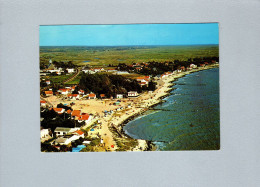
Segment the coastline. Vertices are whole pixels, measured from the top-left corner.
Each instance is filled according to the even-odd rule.
[[[117,123],[117,128],[120,129],[121,133],[128,138],[132,138],[124,132],[123,127],[129,122],[135,119],[139,116],[140,116],[145,112],[151,108],[163,102],[162,98],[165,98],[170,95],[170,92],[175,88],[172,88],[174,82],[180,78],[192,73],[205,70],[219,67],[219,64],[213,64],[205,67],[201,67],[176,74],[173,74],[165,78],[161,79],[164,82],[163,85],[158,87],[153,93],[153,98],[147,100],[141,99],[141,98],[145,97],[145,93],[138,97],[138,98],[143,101],[139,103],[145,103],[144,107],[143,105],[141,109],[142,110],[137,110],[137,111],[128,116],[121,116],[122,119],[120,123]],[[154,149],[155,148],[153,144],[149,141],[147,140],[137,139],[138,143],[138,145],[131,150],[138,151],[150,151]],[[158,83],[159,79],[157,82]]]
[[[95,151],[101,152],[104,151],[109,151],[113,152],[118,151],[150,151],[156,148],[151,141],[144,140],[131,138],[123,129],[123,128],[128,122],[133,120],[142,115],[146,111],[163,102],[163,98],[167,97],[174,88],[173,87],[175,81],[184,76],[191,73],[219,67],[219,64],[206,65],[207,66],[194,69],[169,75],[163,78],[159,78],[155,81],[158,86],[155,91],[151,92],[146,92],[141,94],[137,97],[131,98],[125,98],[121,99],[120,105],[113,105],[117,99],[96,99],[88,100],[90,99],[73,100],[74,105],[72,106],[73,110],[81,110],[81,112],[87,113],[92,115],[92,120],[88,123],[80,128],[89,134],[87,135],[94,139],[98,137],[103,141],[96,147]],[[51,96],[44,99],[53,106],[57,106],[59,103],[68,104],[73,101],[68,99],[64,99],[58,96]],[[104,113],[105,109],[107,111],[112,111],[114,112],[108,115]],[[90,128],[92,128],[90,132]]]

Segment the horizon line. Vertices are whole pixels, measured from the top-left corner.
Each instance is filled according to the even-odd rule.
[[[180,44],[164,45],[39,45],[39,47],[117,47],[132,46],[192,46],[207,45],[219,45],[219,43],[215,44]]]

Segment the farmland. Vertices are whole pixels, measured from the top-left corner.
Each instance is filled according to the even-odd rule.
[[[54,61],[61,61],[65,62],[72,61],[75,65],[84,66],[84,65],[99,66],[117,65],[120,63],[130,64],[135,62],[136,63],[152,61],[158,61],[158,62],[179,60],[184,61],[188,60],[190,58],[205,57],[209,57],[218,56],[219,52],[219,48],[218,45],[195,45],[191,46],[113,46],[98,46],[94,47],[86,46],[54,46],[50,47],[46,46],[40,46],[40,64],[47,64],[50,58]]]

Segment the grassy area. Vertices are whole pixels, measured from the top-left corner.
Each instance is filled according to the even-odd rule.
[[[57,75],[53,76],[49,76],[49,78],[51,81],[52,82],[58,84],[56,83],[61,83],[70,77],[74,75],[72,74],[68,75],[59,75],[55,76]]]
[[[79,84],[81,78],[83,74],[83,72],[81,72],[78,76],[71,81],[66,83],[66,84],[71,85]]]
[[[40,62],[47,64],[50,58],[54,61],[72,61],[76,64],[82,66],[86,65],[99,66],[106,65],[110,64],[115,65],[122,63],[130,64],[134,62],[138,63],[142,62],[153,61],[157,61],[161,62],[163,61],[184,60],[188,60],[189,58],[202,57],[208,57],[219,56],[219,45],[201,45],[199,46],[136,46],[98,47],[77,46],[71,47],[40,47]]]

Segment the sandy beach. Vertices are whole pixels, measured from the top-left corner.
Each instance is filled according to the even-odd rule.
[[[157,80],[158,88],[154,92],[150,93],[147,92],[142,94],[135,98],[128,98],[120,99],[121,101],[120,105],[112,105],[118,99],[106,99],[102,100],[98,99],[89,100],[85,99],[77,100],[66,100],[61,97],[57,96],[52,96],[45,99],[54,106],[60,103],[67,104],[69,105],[72,101],[76,104],[72,106],[73,110],[81,110],[82,112],[92,114],[93,116],[92,122],[81,128],[86,128],[97,121],[99,121],[99,125],[92,131],[89,134],[91,137],[100,136],[104,143],[102,147],[98,151],[104,151],[106,150],[115,151],[119,148],[116,141],[126,141],[126,139],[132,139],[122,133],[122,129],[126,121],[131,120],[135,117],[141,114],[148,109],[148,108],[161,102],[161,98],[169,94],[169,92],[172,88],[170,87],[174,84],[172,82],[177,79],[193,72],[204,70],[216,67],[218,67],[219,64],[209,65],[205,67],[201,67],[176,74],[172,74],[164,78]],[[137,146],[133,147],[125,151],[142,151],[146,150],[148,146],[146,140],[137,140]],[[105,117],[104,110],[108,111],[113,110],[113,114],[107,115]],[[118,132],[111,131],[111,126]]]

